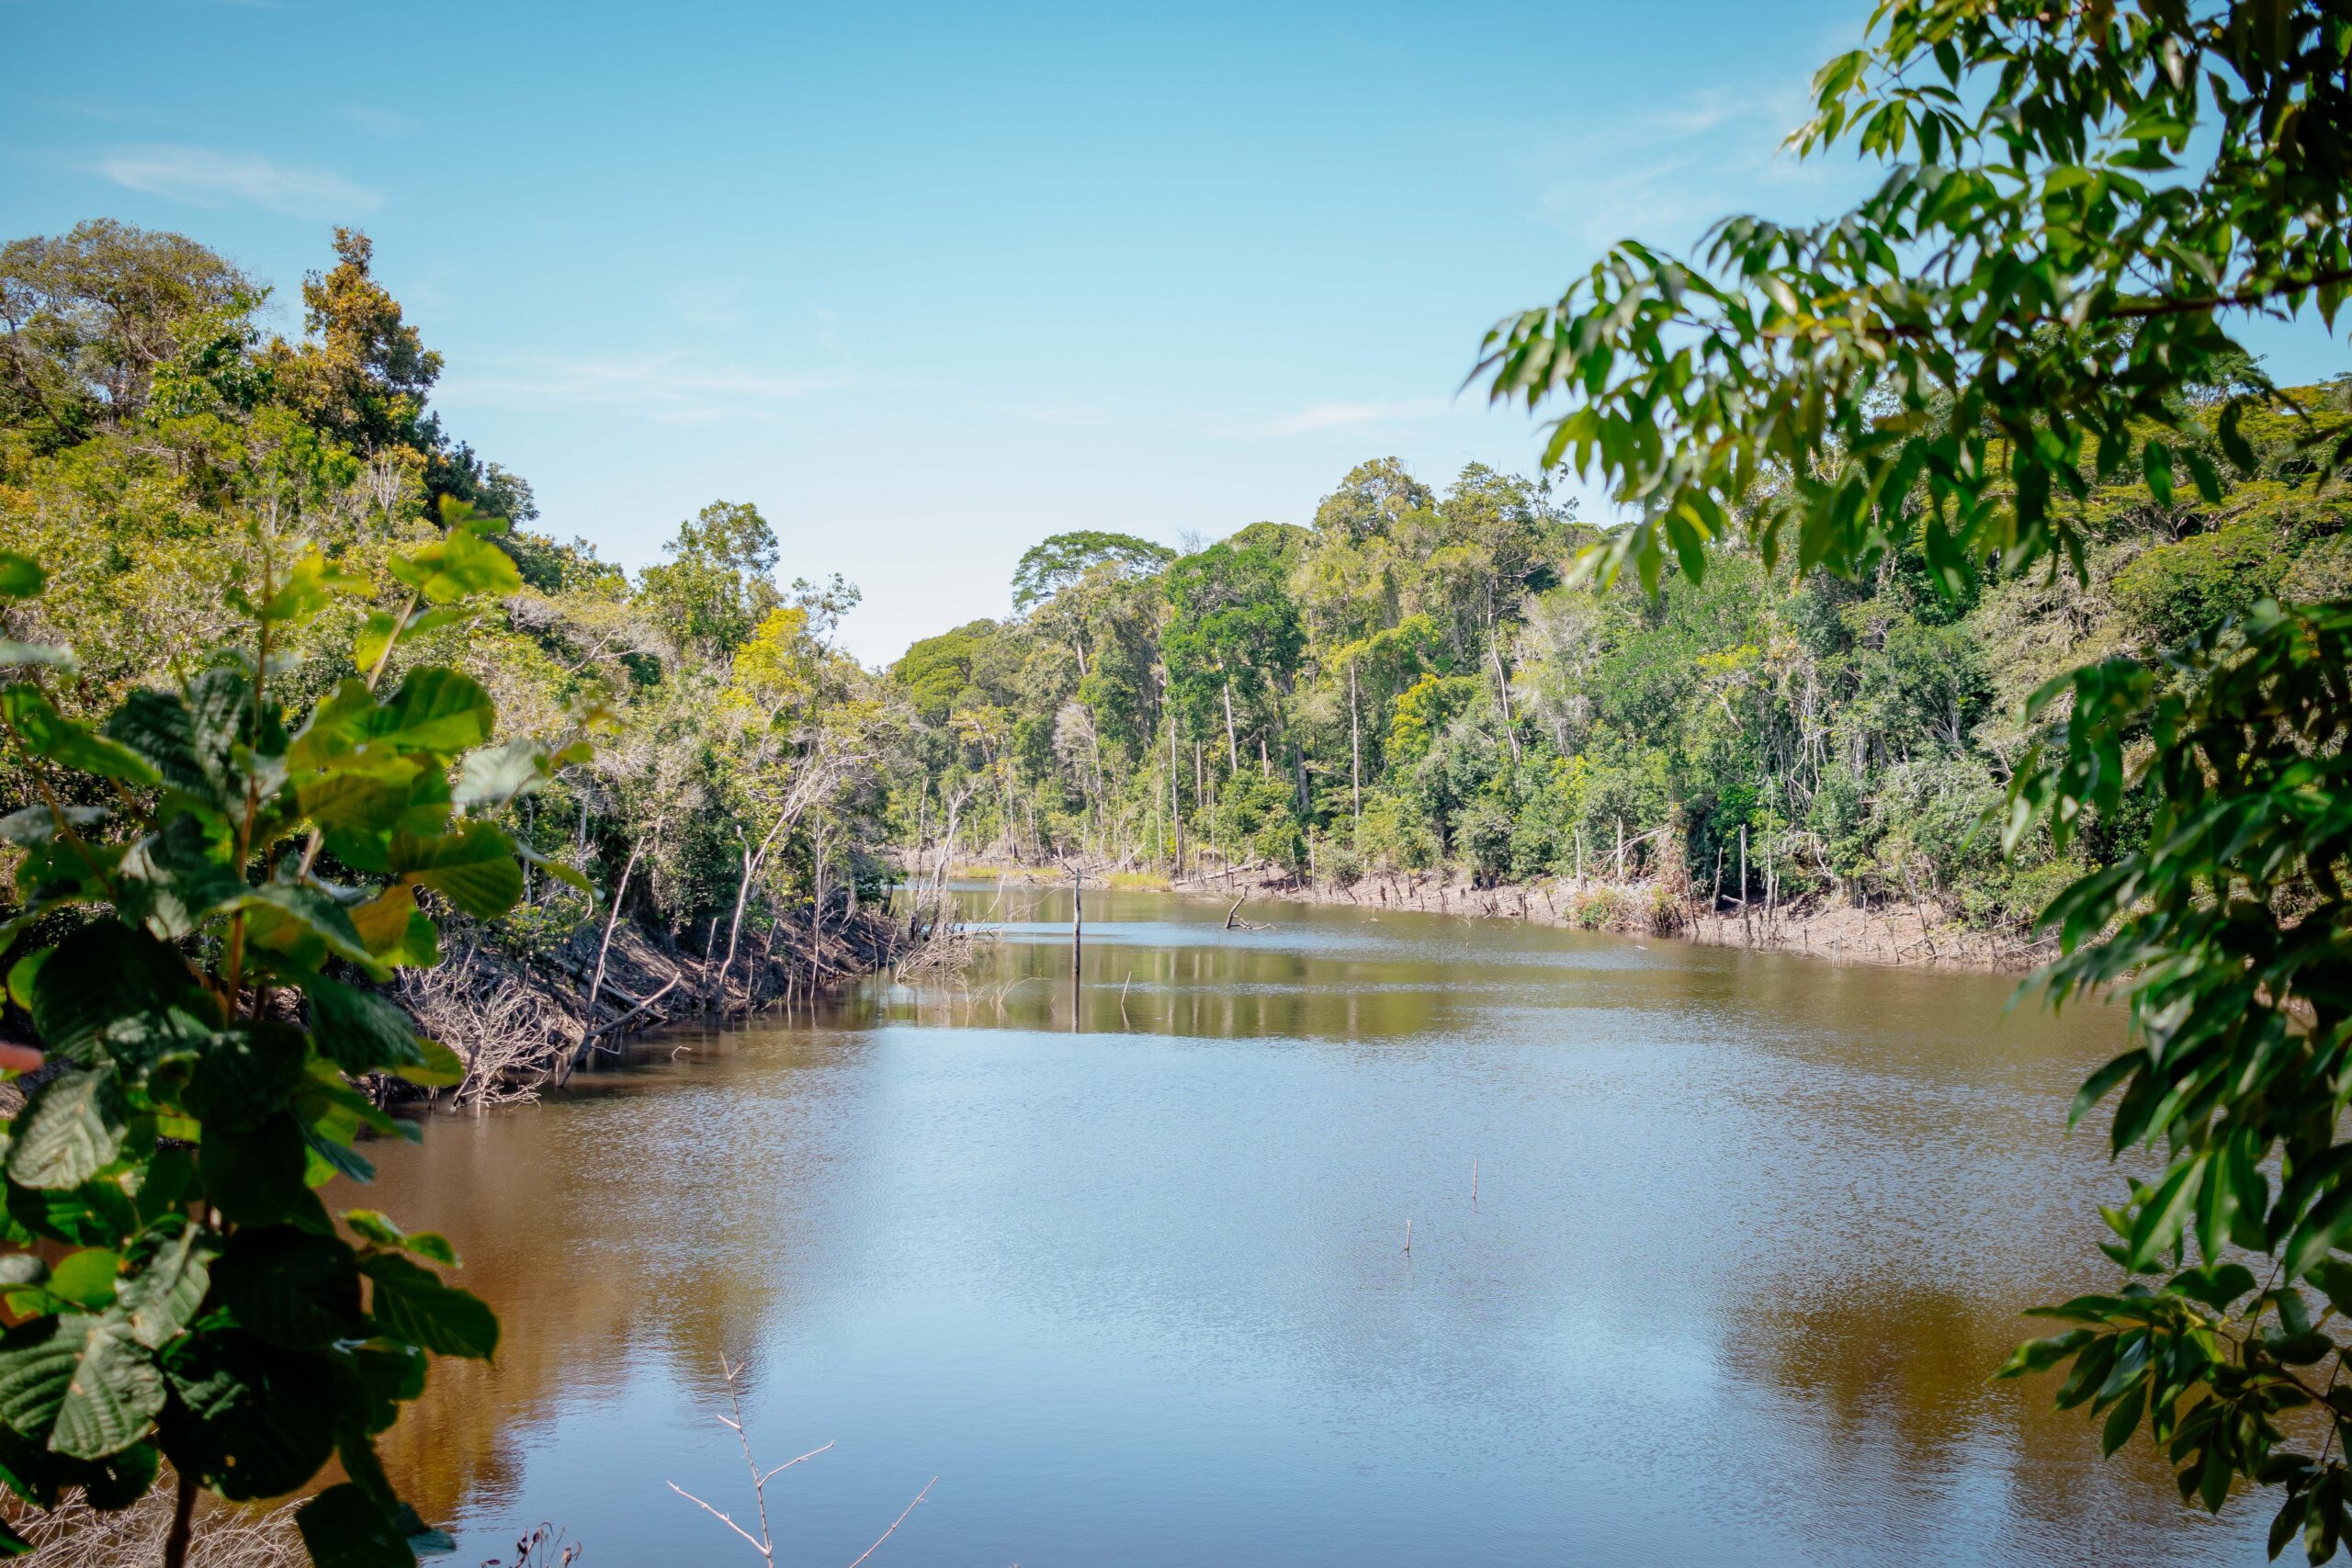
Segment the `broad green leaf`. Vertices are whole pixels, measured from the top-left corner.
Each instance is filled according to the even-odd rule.
[[[418,1043],[422,1059],[416,1064],[394,1069],[396,1076],[412,1084],[427,1089],[447,1088],[462,1083],[469,1072],[465,1061],[447,1046],[438,1042],[420,1038]]]
[[[0,840],[21,846],[51,843],[59,837],[59,813],[44,804],[27,807],[0,817]],[[109,819],[110,812],[103,807],[66,805],[61,812],[66,823],[76,832],[97,827]]]
[[[177,951],[147,932],[112,921],[99,921],[74,931],[36,966],[12,975],[11,985],[26,1007],[45,1047],[78,1062],[93,1063],[104,1058],[107,1033],[120,1021],[173,1009],[209,1008],[184,958]]]
[[[29,1324],[0,1339],[0,1418],[16,1431],[69,1457],[96,1461],[138,1442],[164,1402],[164,1383],[146,1348],[132,1338],[127,1317],[119,1309],[97,1314],[68,1314]]]
[[[243,1229],[232,1235],[212,1271],[214,1299],[233,1314],[240,1325],[272,1344],[296,1350],[324,1348],[341,1339],[364,1337],[359,1280],[351,1249],[337,1237],[281,1226]]]
[[[2303,1277],[2313,1269],[2352,1233],[2352,1180],[2340,1180],[2336,1187],[2314,1203],[2290,1240],[2283,1258],[2283,1277],[2288,1282]]]
[[[301,1081],[308,1048],[301,1032],[271,1021],[244,1021],[212,1036],[198,1058],[178,1100],[214,1134],[249,1133],[282,1111],[293,1089]]]
[[[552,761],[544,743],[530,738],[519,738],[469,752],[462,762],[452,797],[458,807],[477,814],[500,807],[519,797],[541,790],[553,775]]]
[[[311,1483],[334,1451],[335,1429],[343,1416],[336,1392],[345,1382],[338,1356],[324,1352],[290,1350],[269,1345],[235,1327],[224,1327],[186,1337],[164,1359],[164,1369],[179,1403],[166,1409],[161,1435],[177,1462],[183,1459],[216,1491],[233,1501],[280,1495]]]
[[[2208,1156],[2201,1155],[2182,1161],[2142,1207],[2128,1244],[2132,1268],[2136,1270],[2153,1268],[2177,1243],[2192,1211],[2206,1168]]]
[[[2124,1394],[2109,1413],[2102,1432],[2102,1455],[2110,1457],[2127,1442],[2139,1425],[2146,1404],[2147,1387],[2143,1382]]]
[[[149,1352],[132,1335],[127,1315],[118,1309],[92,1319],[78,1366],[61,1404],[49,1442],[57,1452],[83,1459],[97,1459],[125,1449],[142,1438],[165,1400],[164,1382]]]
[[[181,1220],[150,1233],[133,1251],[133,1272],[119,1284],[119,1298],[134,1338],[152,1349],[162,1349],[194,1321],[209,1289],[211,1261],[219,1253],[218,1242],[207,1228]]]
[[[0,638],[0,669],[54,669],[69,674],[78,670],[78,660],[70,649],[53,645],[31,644]]]
[[[354,664],[362,671],[373,670],[390,649],[438,630],[465,624],[476,618],[478,608],[462,605],[442,605],[410,615],[403,622],[389,612],[371,612],[356,638],[353,649]]]
[[[23,600],[36,596],[41,592],[46,581],[46,574],[39,563],[31,558],[16,551],[0,549],[0,599]]]
[[[62,716],[44,694],[32,685],[18,682],[0,687],[0,717],[20,738],[28,751],[59,766],[138,785],[158,783],[158,772],[134,750]]]
[[[490,1307],[469,1292],[442,1283],[431,1272],[398,1255],[379,1253],[366,1258],[359,1266],[374,1284],[370,1311],[381,1333],[424,1347],[437,1354],[489,1360],[494,1353],[499,1340],[499,1324]]]
[[[357,1075],[422,1064],[424,1057],[408,1016],[383,997],[322,976],[306,987],[313,1038],[319,1052],[347,1072]]]
[[[384,1509],[357,1484],[345,1483],[331,1487],[302,1506],[297,1515],[297,1523],[314,1568],[414,1568],[417,1559],[397,1516]]]
[[[393,558],[389,564],[394,578],[412,588],[429,604],[445,604],[479,597],[503,596],[521,592],[522,581],[511,556],[469,529],[456,529],[435,543]]]
[[[253,715],[251,687],[243,676],[233,670],[215,667],[190,682],[184,693],[140,690],[130,693],[104,727],[103,735],[137,756],[171,788],[223,814],[243,809],[245,778],[232,755],[246,739]]]
[[[217,911],[234,902],[248,887],[231,864],[228,829],[225,822],[208,823],[185,811],[170,818],[160,831],[142,837],[127,850],[116,869],[117,901],[125,915],[164,942],[175,942],[190,934]]]
[[[106,1247],[85,1247],[62,1259],[52,1271],[47,1289],[51,1294],[90,1311],[99,1311],[113,1303],[123,1262],[122,1254]]]
[[[273,881],[245,890],[231,906],[247,914],[248,941],[257,947],[288,953],[307,967],[314,967],[327,953],[371,967],[376,960],[353,919],[351,911],[323,888],[312,884]]]
[[[456,1267],[458,1260],[447,1238],[435,1232],[405,1233],[396,1223],[379,1211],[355,1210],[345,1213],[344,1220],[357,1234],[373,1245],[408,1252],[444,1266]]]
[[[126,1133],[127,1109],[120,1086],[112,1068],[67,1071],[39,1089],[14,1123],[6,1164],[8,1179],[28,1189],[57,1190],[79,1187],[117,1156]]]
[[[273,1114],[250,1133],[229,1134],[209,1130],[199,1149],[198,1169],[208,1197],[232,1223],[241,1225],[291,1224],[319,1232],[332,1227],[326,1213],[305,1180],[307,1145],[301,1129],[289,1113]]]
[[[410,671],[394,692],[380,702],[358,679],[349,680],[318,705],[291,742],[288,755],[288,766],[299,771],[349,765],[352,759],[421,753],[447,760],[482,743],[489,737],[495,714],[489,696],[476,682],[455,671],[432,666]]]
[[[259,608],[259,618],[266,624],[299,626],[311,620],[337,596],[366,592],[366,579],[329,564],[320,551],[313,547],[299,558],[271,598]]]
[[[524,876],[504,832],[486,822],[473,821],[450,833],[429,839],[403,838],[392,845],[392,870],[408,880],[440,891],[459,910],[479,919],[494,919],[508,912],[522,897]]]

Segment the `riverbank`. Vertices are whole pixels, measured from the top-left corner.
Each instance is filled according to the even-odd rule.
[[[904,946],[905,933],[885,910],[870,908],[838,913],[816,932],[804,921],[747,933],[730,964],[714,926],[710,948],[697,954],[665,932],[634,920],[582,922],[559,941],[529,945],[514,933],[456,921],[443,931],[444,963],[433,968],[404,970],[388,992],[424,1035],[451,1048],[467,1066],[463,1082],[435,1094],[465,1106],[532,1099],[648,1031],[694,1016],[739,1017],[854,981],[891,963]]]
[[[1281,901],[1512,919],[1533,924],[1682,940],[1704,945],[1792,952],[1844,962],[1999,973],[2028,973],[2055,955],[2049,942],[1964,926],[1931,905],[1858,907],[1813,899],[1785,906],[1706,908],[1659,883],[1565,878],[1481,886],[1463,878],[1432,873],[1374,872],[1345,884],[1263,867],[1241,867],[1172,878],[1131,871],[1089,875],[1089,883],[1121,889],[1164,891],[1235,900],[1235,919],[1246,919],[1251,901]],[[959,863],[956,874],[967,877],[1012,876],[1041,885],[1068,881],[1066,869],[1001,862]]]

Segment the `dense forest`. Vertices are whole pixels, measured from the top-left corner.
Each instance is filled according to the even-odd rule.
[[[94,220],[63,236],[17,240],[0,256],[0,545],[48,568],[47,591],[9,612],[10,636],[72,645],[79,669],[59,698],[69,714],[98,714],[137,686],[186,682],[225,648],[265,552],[300,538],[348,582],[390,590],[401,553],[437,537],[452,513],[505,520],[484,536],[507,558],[488,605],[432,607],[379,660],[393,679],[407,668],[447,664],[478,681],[496,705],[502,738],[542,740],[561,764],[504,808],[505,828],[528,848],[523,897],[514,912],[455,945],[467,961],[407,982],[410,1005],[452,1042],[569,1032],[584,951],[597,950],[596,890],[696,973],[681,998],[714,1005],[757,1000],[801,971],[814,984],[871,958],[830,942],[826,926],[853,928],[883,875],[874,857],[905,727],[883,683],[835,649],[831,636],[856,592],[840,581],[779,583],[776,534],[754,505],[716,501],[678,524],[662,561],[631,578],[585,547],[540,535],[530,485],[447,433],[427,401],[442,364],[373,275],[368,238],[338,231],[331,265],[303,280],[299,342],[261,332],[268,288],[193,240]],[[294,701],[323,696],[368,653],[368,594],[343,595],[277,655]],[[495,1019],[465,1003],[516,972],[548,975],[547,1005]],[[33,781],[13,757],[0,784],[13,807],[33,800]],[[505,961],[470,988],[468,973],[485,960]]]
[[[1306,526],[1261,522],[1187,556],[1114,533],[1063,534],[1027,552],[1012,582],[1015,613],[918,642],[890,671],[913,713],[932,815],[955,818],[972,850],[1129,865],[1262,863],[1345,883],[1373,869],[1451,872],[1485,883],[1571,876],[1650,883],[1664,919],[1691,893],[1707,898],[1754,897],[1929,901],[1948,919],[2020,929],[2132,824],[2095,825],[2058,856],[2044,839],[2007,859],[1984,824],[2035,731],[2022,718],[2027,696],[2050,678],[2110,654],[2149,657],[2271,596],[2324,600],[2352,584],[2343,497],[2295,486],[2312,460],[2282,416],[2245,420],[2257,466],[2235,469],[2218,449],[2183,459],[2211,466],[2218,500],[2131,475],[2091,488],[2083,579],[2064,570],[1939,583],[1917,543],[1881,555],[1859,579],[1770,572],[1747,555],[1722,555],[1700,584],[1669,567],[1654,595],[1629,581],[1603,592],[1570,580],[1600,533],[1535,482],[1470,465],[1437,491],[1393,458],[1366,462],[1342,477]],[[2303,400],[2342,405],[2341,385],[2302,389]]]
[[[266,534],[300,533],[343,570],[383,580],[394,553],[433,535],[446,501],[502,519],[514,581],[489,612],[448,615],[390,656],[463,669],[492,694],[506,735],[540,737],[568,758],[506,824],[551,866],[572,865],[670,952],[697,959],[707,999],[751,998],[765,972],[809,963],[819,983],[862,959],[821,953],[823,933],[869,914],[898,871],[981,858],[1173,875],[1236,866],[1342,886],[1372,871],[1438,872],[1486,885],[1572,877],[1639,889],[1608,908],[1631,924],[1668,924],[1695,900],[1897,900],[1964,923],[2019,929],[2132,824],[2096,823],[2058,855],[2044,839],[2007,858],[1984,824],[2033,734],[2021,710],[2043,681],[2109,653],[2148,657],[2270,596],[2325,600],[2352,581],[2341,494],[2297,484],[2312,460],[2284,413],[2242,421],[2256,466],[2186,452],[2213,490],[2135,470],[2086,484],[2084,570],[1939,578],[1916,539],[1851,577],[1777,572],[1729,552],[1697,583],[1669,565],[1655,591],[1579,581],[1579,559],[1603,535],[1541,482],[1472,464],[1436,487],[1392,457],[1359,464],[1300,523],[1258,522],[1188,553],[1113,531],[1062,533],[1027,550],[1010,581],[1010,614],[922,639],[885,672],[861,669],[834,641],[858,591],[840,581],[785,582],[777,532],[752,502],[716,500],[676,525],[661,560],[632,576],[542,527],[529,483],[458,440],[428,406],[441,363],[373,275],[368,238],[338,231],[331,266],[303,280],[299,340],[262,333],[266,287],[190,239],[99,220],[0,251],[0,544],[49,565],[47,594],[9,613],[12,637],[72,642],[84,709],[203,667]],[[519,908],[469,945],[527,964],[593,945],[601,911],[587,893],[534,868]],[[348,671],[360,607],[326,614],[288,654],[290,681],[317,696]],[[12,806],[30,799],[22,773],[0,768]],[[2342,383],[2301,390],[2305,402],[2342,404]]]

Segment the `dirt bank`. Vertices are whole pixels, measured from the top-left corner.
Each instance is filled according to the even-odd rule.
[[[1793,952],[1841,961],[2022,974],[2050,960],[2053,948],[2014,934],[1967,928],[1932,905],[1858,907],[1815,900],[1775,908],[1768,918],[1761,905],[1710,910],[1656,883],[1617,883],[1567,878],[1487,886],[1431,873],[1373,873],[1345,885],[1261,868],[1246,868],[1169,879],[1123,873],[1088,883],[1241,900],[1238,916],[1249,919],[1251,903],[1273,900],[1523,920],[1532,923],[1688,940],[1703,944]],[[1042,884],[1069,880],[1063,868],[976,863],[959,869],[958,874],[978,877],[1011,875]]]

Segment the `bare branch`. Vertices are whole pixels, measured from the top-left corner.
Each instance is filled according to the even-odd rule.
[[[763,1485],[776,1475],[792,1467],[831,1450],[835,1444],[830,1440],[823,1445],[786,1462],[766,1472],[760,1480]]]
[[[732,1529],[772,1562],[774,1558],[771,1550],[751,1535],[727,1515],[692,1494],[686,1492],[673,1482],[664,1482],[673,1491],[701,1507]]]
[[[938,1479],[935,1475],[925,1485],[901,1513],[873,1544],[850,1563],[846,1568],[859,1568],[894,1532],[917,1506],[923,1502]]]

